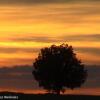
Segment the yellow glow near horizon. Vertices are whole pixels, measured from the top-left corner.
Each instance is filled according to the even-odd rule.
[[[0,47],[11,48],[11,47],[16,48],[39,48],[46,47],[50,47],[50,45],[54,44],[59,45],[63,43],[64,42],[54,42],[50,43],[38,42],[10,42],[6,41],[8,42],[0,42]],[[76,41],[78,42],[67,42],[67,41],[64,43],[68,43],[68,44],[73,46],[76,47],[89,47],[100,48],[100,43],[96,42],[90,42],[92,43],[88,42],[83,42],[85,41],[81,42]]]

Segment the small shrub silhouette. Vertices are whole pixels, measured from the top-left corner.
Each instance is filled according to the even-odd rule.
[[[87,72],[84,68],[84,64],[82,64],[80,60],[76,57],[76,55],[73,50],[72,46],[68,46],[67,44],[63,44],[58,46],[55,45],[51,45],[51,47],[47,47],[42,49],[41,50],[37,58],[36,58],[34,63],[33,64],[34,69],[32,73],[33,74],[35,79],[39,82],[39,86],[42,87],[47,90],[51,93],[60,94],[60,90],[61,92],[65,92],[64,91],[66,87],[72,89],[79,87],[85,82],[87,76]]]

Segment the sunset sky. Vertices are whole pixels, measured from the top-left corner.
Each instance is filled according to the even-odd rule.
[[[32,65],[32,64],[34,60],[37,56],[40,49],[47,46],[54,44],[68,43],[68,44],[73,46],[77,55],[81,61],[87,65],[100,65],[100,1],[98,0],[0,0],[0,67],[2,70],[3,66],[10,67],[10,68],[16,65]],[[5,81],[1,83],[3,84]],[[4,87],[6,86],[5,84]]]

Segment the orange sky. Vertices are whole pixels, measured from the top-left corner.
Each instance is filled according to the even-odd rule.
[[[37,55],[40,48],[47,46],[49,46],[52,44],[57,44],[65,42],[73,46],[78,54],[79,58],[81,58],[85,64],[100,64],[100,51],[100,42],[99,37],[100,39],[100,9],[99,2],[93,3],[95,2],[78,2],[72,3],[68,2],[70,3],[50,3],[44,4],[46,3],[40,4],[36,4],[20,5],[14,4],[16,5],[0,5],[0,66],[10,66],[18,64],[27,64],[31,65],[34,59]],[[82,49],[83,48],[88,48],[87,52]]]

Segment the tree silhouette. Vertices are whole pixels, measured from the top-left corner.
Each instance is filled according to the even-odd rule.
[[[63,44],[58,46],[55,45],[51,45],[51,47],[47,47],[42,49],[41,50],[37,58],[36,58],[34,63],[33,64],[34,69],[32,73],[33,74],[35,79],[39,82],[39,86],[42,87],[50,92],[57,94],[60,94],[60,90],[61,92],[65,92],[64,91],[66,87],[69,88],[73,89],[81,86],[85,81],[87,76],[87,72],[84,68],[84,66],[81,62],[81,61],[77,59],[76,55],[73,50],[72,46],[68,46],[67,44]]]

